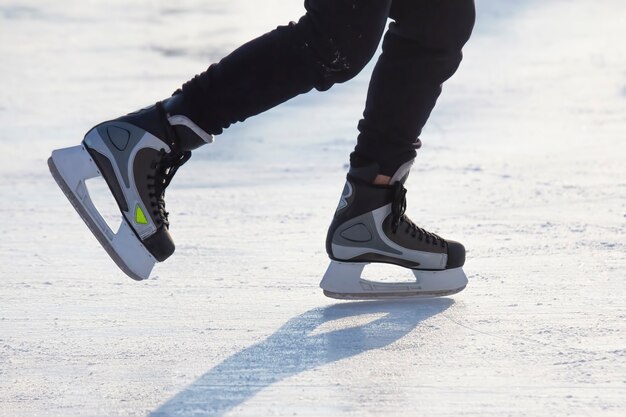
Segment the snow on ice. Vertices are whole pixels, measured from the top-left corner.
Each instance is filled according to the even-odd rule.
[[[0,417],[69,416],[487,416],[626,416],[626,234],[626,101],[625,6],[622,0],[477,1],[478,22],[459,71],[447,85],[422,139],[424,144],[408,183],[408,214],[422,226],[467,244],[469,285],[463,293],[447,298],[406,302],[338,302],[324,297],[317,286],[327,264],[323,238],[343,185],[347,155],[354,144],[356,123],[362,110],[371,64],[359,77],[326,93],[312,93],[231,128],[213,144],[200,149],[176,177],[166,196],[178,249],[174,258],[156,268],[154,279],[133,283],[115,267],[54,184],[45,162],[52,149],[77,144],[91,125],[154,102],[239,44],[303,13],[300,1],[210,1],[77,1],[0,0],[0,141],[3,153],[0,169]],[[381,266],[373,272],[392,276],[407,272]]]

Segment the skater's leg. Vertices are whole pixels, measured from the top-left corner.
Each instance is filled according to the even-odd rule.
[[[455,73],[462,58],[461,50],[471,34],[475,18],[474,0],[393,0],[390,17],[394,20],[384,38],[383,51],[374,70],[370,83],[364,116],[359,125],[360,133],[352,161],[362,159],[377,162],[382,175],[392,176],[402,164],[413,159],[420,144],[418,137],[430,114],[441,91],[441,84]]]
[[[234,122],[240,121],[269,109],[299,94],[307,92],[314,88],[325,91],[334,84],[346,81],[358,74],[374,54],[383,32],[392,0],[306,0],[305,5],[307,12],[298,22],[283,26],[245,44],[217,63],[210,66],[206,71],[184,84],[182,92],[194,114],[192,118],[208,133],[217,134]]]
[[[462,270],[465,260],[465,247],[456,241],[445,239],[418,226],[405,215],[406,201],[404,183],[408,174],[409,162],[400,167],[393,176],[390,185],[378,185],[371,183],[378,171],[369,166],[350,168],[342,195],[327,235],[326,247],[331,263],[320,285],[327,296],[335,298],[389,298],[450,295],[460,291],[467,285],[467,278]],[[410,269],[416,277],[415,282],[378,282],[361,279],[362,269],[369,263],[389,263]]]
[[[412,296],[433,296],[451,294],[462,290],[468,282],[462,268],[465,261],[465,249],[461,243],[445,239],[418,226],[405,215],[406,201],[404,183],[420,142],[418,137],[441,91],[441,84],[455,72],[461,60],[461,49],[470,35],[474,20],[473,0],[393,0],[390,16],[395,19],[385,37],[382,54],[375,68],[370,84],[364,117],[359,124],[360,133],[355,151],[351,156],[351,165],[344,190],[327,235],[326,248],[332,261],[321,285],[327,295],[338,298],[378,298]],[[364,266],[372,262],[391,263],[412,269],[416,277],[415,283],[378,283],[361,279],[360,274]]]
[[[231,124],[266,110],[294,96],[314,88],[325,90],[356,75],[372,57],[380,40],[392,0],[306,0],[307,13],[299,21],[277,29],[246,44],[187,83],[171,97],[145,109],[99,124],[87,133],[81,146],[55,151],[49,161],[52,174],[83,219],[112,258],[133,279],[147,279],[155,262],[165,260],[174,252],[175,246],[169,232],[169,218],[165,207],[164,194],[178,168],[189,159],[192,150],[212,140],[212,134],[218,134]],[[122,224],[117,233],[108,227],[102,216],[91,202],[85,181],[94,176],[102,176],[107,183],[120,209]]]

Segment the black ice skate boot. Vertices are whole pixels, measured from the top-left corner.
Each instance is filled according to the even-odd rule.
[[[190,158],[192,150],[213,140],[212,136],[204,131],[187,116],[189,112],[180,93],[152,106],[107,122],[97,125],[86,134],[81,145],[53,151],[48,163],[51,173],[62,190],[100,243],[120,268],[134,280],[147,279],[156,261],[165,261],[174,251],[175,247],[169,232],[168,214],[165,209],[164,193],[178,168]],[[122,213],[121,225],[117,233],[111,230],[93,204],[85,184],[86,179],[103,176]]]
[[[442,238],[417,226],[404,214],[406,206],[406,190],[404,186],[413,160],[398,169],[388,185],[374,185],[373,181],[378,174],[377,164],[369,164],[359,168],[351,167],[340,202],[328,232],[326,246],[331,263],[320,285],[328,297],[356,299],[417,297],[428,297],[448,295],[461,291],[467,285],[467,279],[462,269],[465,259],[465,250],[462,244]],[[382,283],[365,280],[360,277],[363,269],[368,263],[390,263],[411,269],[416,278],[415,282]]]

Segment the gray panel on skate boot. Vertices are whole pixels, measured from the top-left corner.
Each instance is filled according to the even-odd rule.
[[[366,242],[372,239],[372,235],[367,227],[360,223],[343,230],[340,234],[340,236],[348,240],[356,242]]]
[[[130,134],[128,130],[113,125],[107,127],[107,133],[109,138],[114,146],[120,151],[124,151],[129,144]]]
[[[116,163],[126,187],[130,187],[128,167],[128,160],[133,149],[146,133],[147,131],[125,122],[107,122],[100,125],[96,128],[100,137],[109,150],[111,154],[115,159]],[[88,134],[85,138],[84,142],[89,147],[97,150],[99,148],[98,144],[92,141],[93,137]],[[115,144],[121,139],[127,142],[123,150],[119,149]],[[128,139],[120,137],[120,130],[126,130],[129,134]],[[109,132],[114,132],[112,138]]]
[[[357,247],[361,248],[366,247],[375,250],[377,250],[391,254],[401,255],[403,253],[389,246],[381,239],[376,231],[375,219],[370,212],[349,220],[342,224],[335,232],[333,236],[332,243],[335,245],[347,247]],[[344,232],[354,227],[358,227],[362,229],[359,235],[363,236],[363,228],[365,232],[370,234],[370,239],[366,240],[350,240],[343,236]],[[334,255],[341,258],[340,254],[335,253]]]

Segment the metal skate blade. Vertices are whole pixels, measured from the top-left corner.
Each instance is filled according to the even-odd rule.
[[[438,271],[429,271],[411,270],[416,280],[409,282],[378,282],[361,278],[362,271],[369,263],[356,263],[332,261],[329,266],[320,284],[326,296],[338,299],[365,300],[382,299],[422,298],[446,296],[462,291],[468,283],[466,275],[461,268]]]
[[[323,290],[324,295],[330,298],[346,300],[390,300],[397,299],[420,298],[429,298],[446,296],[455,294],[465,289],[466,285],[459,288],[450,290],[448,290],[427,292],[423,291],[391,292],[383,292],[377,293],[373,292],[369,293],[337,293],[325,290]]]
[[[150,273],[156,261],[145,248],[122,216],[122,223],[116,234],[110,229],[91,201],[85,183],[86,179],[93,178],[100,175],[95,164],[91,159],[87,151],[81,146],[77,146],[53,151],[52,155],[48,160],[48,166],[53,177],[67,198],[95,237],[111,258],[124,273],[135,280],[143,280],[149,278]],[[62,173],[63,166],[68,166],[67,172]]]

